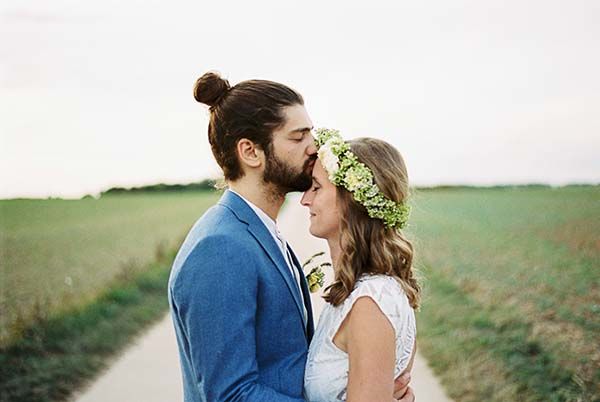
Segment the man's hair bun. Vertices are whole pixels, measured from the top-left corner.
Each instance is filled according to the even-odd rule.
[[[194,98],[199,102],[207,105],[213,107],[220,103],[220,102],[228,92],[230,88],[229,82],[221,77],[218,73],[212,72],[207,72],[199,78],[197,80],[194,87]]]

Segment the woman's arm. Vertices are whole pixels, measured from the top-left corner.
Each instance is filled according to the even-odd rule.
[[[346,348],[349,358],[349,376],[347,392],[347,402],[388,402],[393,401],[395,356],[395,333],[391,323],[377,305],[374,300],[369,297],[361,297],[355,303],[340,330],[343,334],[338,334],[340,339]]]

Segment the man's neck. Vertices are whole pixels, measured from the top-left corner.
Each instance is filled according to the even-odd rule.
[[[285,200],[285,194],[281,194],[269,185],[262,183],[251,182],[248,180],[241,179],[234,182],[228,182],[229,188],[239,194],[259,208],[275,221],[276,221],[279,212]]]

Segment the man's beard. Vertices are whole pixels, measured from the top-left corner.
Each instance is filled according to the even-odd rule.
[[[303,192],[308,190],[312,185],[312,169],[317,156],[310,157],[304,164],[301,172],[295,172],[293,168],[284,161],[281,160],[272,153],[267,156],[265,170],[263,176],[264,182],[274,184],[279,192],[283,195],[290,192],[295,191]]]

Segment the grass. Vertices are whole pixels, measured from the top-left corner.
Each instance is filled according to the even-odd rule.
[[[600,186],[579,186],[556,189],[543,187],[479,189],[439,189],[417,193],[409,230],[417,251],[416,263],[425,278],[423,309],[418,315],[420,348],[454,400],[468,402],[522,401],[527,402],[600,401]],[[106,363],[108,357],[138,331],[165,311],[168,264],[145,265],[141,262],[164,258],[202,211],[216,200],[217,195],[195,194],[117,195],[99,200],[63,201],[1,201],[2,233],[3,317],[5,308],[18,313],[23,305],[28,305],[29,321],[22,324],[21,336],[0,352],[0,401],[59,401]],[[69,308],[46,308],[45,298],[52,307],[65,300]]]
[[[93,301],[119,274],[138,272],[161,253],[176,247],[189,228],[208,206],[212,205],[220,196],[216,193],[199,192],[193,193],[142,194],[105,196],[99,199],[65,200],[0,200],[0,345],[6,345],[18,337],[31,321]]]
[[[598,265],[600,258],[600,186],[553,189],[506,189],[425,191],[416,196],[411,231],[417,240],[418,263],[426,279],[424,307],[419,316],[420,343],[423,351],[453,398],[462,401],[600,401],[600,272]]]
[[[142,272],[130,277],[120,277],[105,289],[95,301],[87,305],[30,324],[19,340],[0,350],[0,402],[23,402],[27,401],[50,402],[65,400],[87,380],[91,379],[110,361],[110,357],[127,344],[131,338],[157,319],[163,316],[168,304],[166,296],[170,262],[169,257],[152,264]]]

